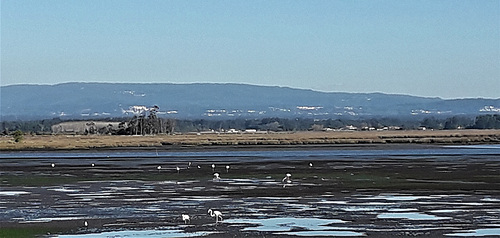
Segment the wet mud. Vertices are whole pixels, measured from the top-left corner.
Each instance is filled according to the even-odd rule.
[[[25,153],[3,154],[0,176],[0,236],[8,237],[33,229],[32,236],[61,237],[308,237],[331,236],[404,237],[424,236],[429,237],[500,236],[500,154],[497,148],[486,153],[472,151],[465,153],[451,149],[405,149],[386,151],[350,150],[346,151],[314,150],[260,152],[256,151],[216,152],[172,152],[164,151],[132,152],[122,151],[74,153]],[[222,221],[218,222],[208,214],[208,208],[222,212]],[[181,214],[189,215],[190,220],[183,220]]]

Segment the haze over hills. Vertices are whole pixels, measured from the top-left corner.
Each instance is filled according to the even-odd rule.
[[[300,117],[327,118],[358,117],[362,118],[373,117],[420,117],[425,116],[448,117],[456,115],[473,116],[488,113],[500,113],[500,99],[455,99],[451,100],[379,93],[343,93],[333,92],[329,93],[283,87],[261,86],[238,84],[218,84],[208,83],[186,84],[143,84],[121,83],[65,83],[54,85],[13,85],[0,87],[1,96],[0,109],[2,120],[20,120],[43,119],[58,117],[65,119],[74,119],[118,117],[129,117],[141,113],[155,105],[159,107],[158,116],[163,117],[201,119],[227,119],[239,117],[250,118],[275,117],[292,118]]]

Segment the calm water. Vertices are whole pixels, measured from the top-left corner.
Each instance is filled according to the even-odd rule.
[[[298,236],[308,237],[329,236],[484,236],[500,236],[500,153],[500,145],[420,147],[397,149],[342,149],[320,150],[174,152],[158,151],[55,152],[0,152],[2,168],[0,172],[0,223],[24,225],[62,223],[67,227],[66,231],[50,236],[70,237],[216,237],[221,235]],[[46,184],[24,186],[18,182],[31,176],[47,180]],[[223,212],[223,221],[217,224],[206,212],[210,207]],[[292,182],[283,184],[282,179],[285,172],[292,172]],[[192,220],[185,224],[181,219],[181,214],[189,214]],[[418,168],[435,170],[427,177]],[[221,179],[211,179],[214,172],[220,173]],[[53,182],[54,178],[60,178],[61,182]],[[472,178],[462,175],[469,172]],[[392,190],[391,183],[398,185]],[[218,166],[212,170],[211,164]]]
[[[87,152],[83,151],[75,152],[0,152],[0,157],[5,162],[10,161],[6,159],[36,159],[35,163],[49,159],[55,159],[65,163],[64,159],[70,159],[70,163],[79,163],[73,159],[76,158],[81,160],[90,159],[119,159],[128,158],[132,159],[136,158],[145,159],[151,158],[178,159],[182,160],[188,158],[193,160],[218,161],[239,161],[246,158],[250,158],[254,161],[276,161],[285,160],[289,161],[298,160],[327,160],[347,158],[360,160],[393,157],[397,157],[407,159],[428,157],[433,156],[445,158],[449,157],[481,155],[500,155],[500,145],[474,145],[470,146],[454,146],[428,147],[405,149],[340,149],[318,150],[292,150],[248,151],[229,151],[185,152],[145,151],[107,151]]]

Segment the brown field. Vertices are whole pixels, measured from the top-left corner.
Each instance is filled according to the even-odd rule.
[[[254,134],[198,134],[170,135],[140,136],[71,135],[26,135],[21,142],[15,143],[11,136],[0,137],[0,150],[52,150],[56,149],[71,150],[75,149],[118,148],[136,148],[151,149],[155,148],[170,149],[218,147],[226,147],[291,146],[310,145],[324,146],[340,144],[455,144],[493,144],[500,143],[500,130],[446,130],[441,131],[365,131],[343,132],[305,132]]]

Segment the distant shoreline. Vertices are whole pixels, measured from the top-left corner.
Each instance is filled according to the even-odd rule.
[[[463,145],[486,144],[500,144],[500,130],[442,130],[438,131],[363,131],[341,132],[302,132],[255,134],[232,134],[170,135],[132,136],[86,135],[26,135],[21,142],[15,143],[10,136],[0,137],[0,151],[20,151],[83,150],[113,150],[117,149],[128,150],[236,150],[240,149],[253,150],[308,148],[312,149],[321,148],[338,148],[353,147],[364,148],[379,145]]]

